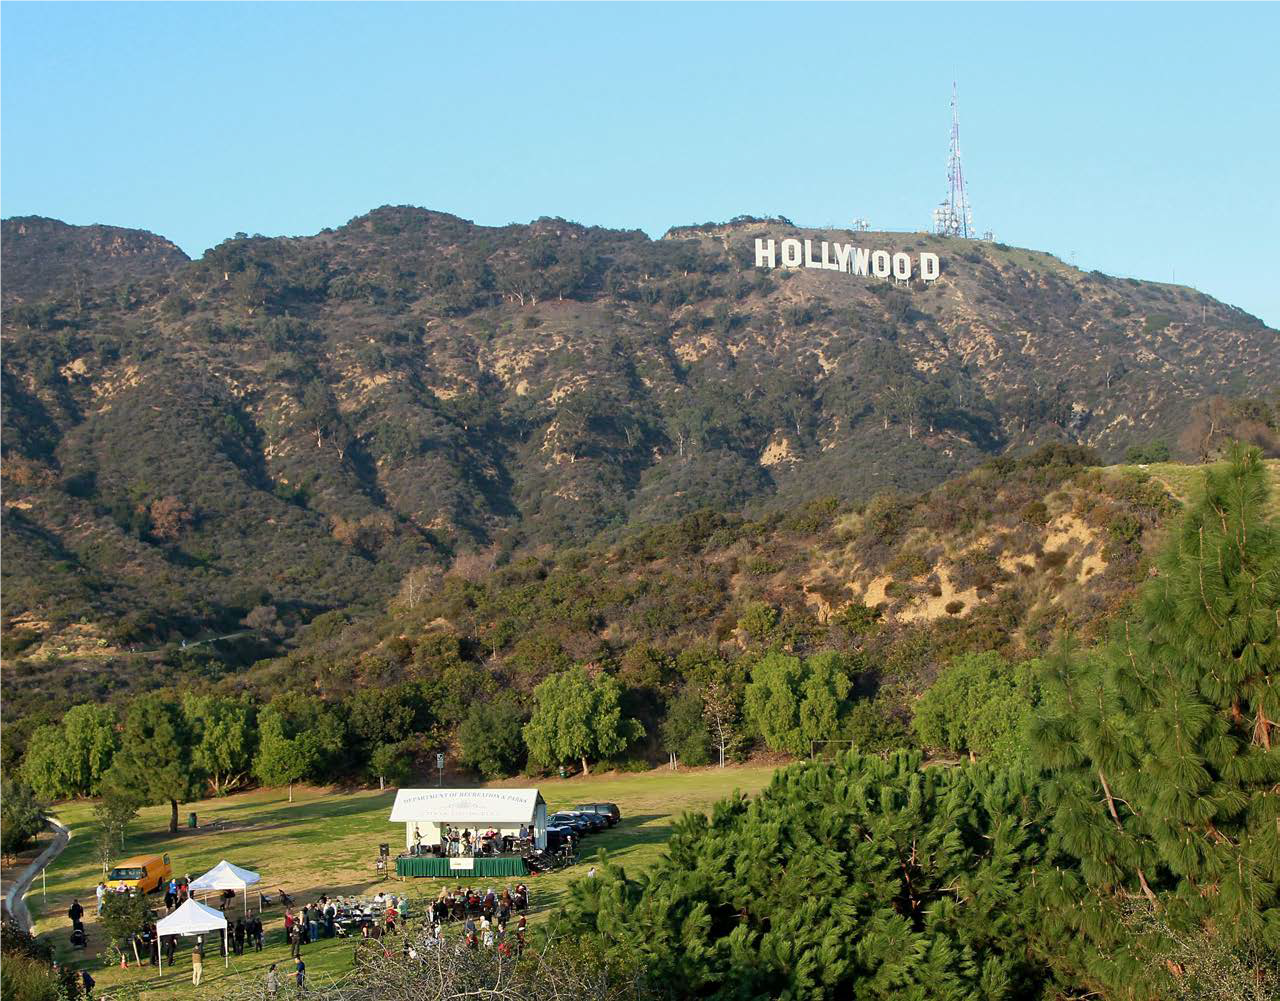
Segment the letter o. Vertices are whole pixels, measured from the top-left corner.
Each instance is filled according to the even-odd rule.
[[[891,261],[889,252],[882,251],[875,251],[872,256],[872,268],[874,276],[882,278],[886,278],[890,276],[891,270]]]
[[[910,256],[906,253],[900,253],[893,254],[892,264],[893,266],[893,274],[896,280],[909,281],[911,276],[912,269]]]
[[[781,243],[781,258],[783,267],[797,268],[801,266],[802,260],[802,246],[800,241],[796,239],[784,239]]]

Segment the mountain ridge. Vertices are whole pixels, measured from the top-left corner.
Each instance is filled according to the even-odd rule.
[[[273,607],[283,636],[325,608],[381,604],[411,570],[478,551],[507,553],[575,544],[703,510],[758,511],[832,494],[856,503],[888,490],[922,491],[987,459],[1054,441],[1087,444],[1114,459],[1128,446],[1162,438],[1174,446],[1212,396],[1263,396],[1280,382],[1276,333],[1240,311],[1192,291],[1082,272],[1038,252],[931,236],[800,229],[778,219],[673,229],[662,239],[553,219],[483,228],[446,213],[386,206],[309,238],[234,237],[188,262],[155,247],[117,256],[94,251],[101,234],[74,234],[102,281],[70,282],[66,258],[5,236],[6,285],[15,258],[22,301],[6,299],[4,319],[6,615],[101,623],[138,641],[232,629],[256,608]],[[942,255],[939,281],[901,285],[829,272],[755,269],[754,236],[850,240]]]

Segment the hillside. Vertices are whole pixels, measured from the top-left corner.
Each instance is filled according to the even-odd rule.
[[[553,220],[495,229],[421,209],[384,208],[308,238],[235,237],[191,262],[158,237],[26,219],[4,223],[4,623],[25,643],[46,645],[55,658],[93,649],[121,655],[174,641],[245,632],[232,659],[250,663],[325,609],[381,607],[412,569],[448,568],[462,553],[503,562],[510,554],[617,539],[641,526],[669,524],[704,508],[758,518],[827,495],[854,506],[888,490],[922,491],[989,458],[1053,441],[1087,445],[1114,459],[1129,445],[1178,438],[1211,396],[1266,397],[1280,382],[1276,330],[1190,289],[1082,273],[1047,255],[991,244],[920,235],[820,233],[775,220],[681,229],[660,240]],[[754,238],[768,234],[940,254],[940,280],[905,285],[825,271],[755,269]],[[1271,437],[1276,415],[1266,400],[1208,423],[1205,446],[1233,419]]]
[[[542,678],[575,662],[607,667],[629,687],[652,739],[661,707],[684,682],[720,661],[737,677],[763,649],[842,650],[862,662],[864,695],[880,690],[890,705],[906,706],[954,654],[992,648],[1016,659],[1042,652],[1058,629],[1085,641],[1100,637],[1129,603],[1172,519],[1198,488],[1197,467],[1083,467],[1079,452],[1052,446],[1021,462],[997,459],[920,495],[882,495],[864,506],[826,499],[753,519],[707,511],[626,534],[622,539],[524,557],[496,567],[491,557],[464,558],[449,573],[433,567],[414,573],[384,610],[372,616],[336,611],[315,618],[288,655],[236,671],[246,640],[136,652],[84,642],[75,627],[55,640],[34,637],[6,672],[6,719],[31,714],[33,725],[56,694],[58,706],[177,684],[253,692],[263,699],[290,687],[317,692],[333,699],[414,680],[437,687],[443,705],[467,692],[461,704],[509,689],[527,692]],[[1280,484],[1280,461],[1270,463],[1273,483]]]
[[[51,218],[33,216],[4,219],[0,226],[4,260],[3,303],[6,308],[19,303],[35,303],[51,297],[68,299],[73,303],[92,292],[111,289],[167,275],[189,260],[184,252],[168,240],[145,231],[103,225],[73,226]]]
[[[1012,659],[1039,655],[1061,631],[1085,643],[1100,639],[1127,608],[1150,569],[1150,557],[1196,489],[1180,493],[1142,467],[1087,467],[1071,449],[1049,447],[1022,461],[995,460],[919,496],[883,495],[866,505],[848,506],[829,498],[755,520],[704,512],[637,532],[614,544],[587,546],[489,569],[473,564],[414,582],[381,618],[347,623],[344,616],[326,616],[304,633],[299,650],[236,681],[268,692],[289,678],[330,696],[407,679],[443,679],[452,666],[466,665],[474,691],[531,690],[541,679],[576,662],[590,662],[615,672],[633,692],[648,693],[655,707],[715,659],[745,670],[762,650],[778,647],[798,653],[827,649],[844,651],[863,665],[865,692],[880,691],[903,706],[926,687],[940,668],[959,652],[994,649]],[[1280,462],[1269,463],[1272,484],[1280,484]]]

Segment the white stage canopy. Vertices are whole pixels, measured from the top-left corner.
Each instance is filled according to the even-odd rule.
[[[260,882],[260,875],[235,865],[224,859],[208,872],[191,882],[189,889],[190,893],[229,889],[243,892],[247,887]]]
[[[545,848],[546,804],[538,789],[438,789],[399,789],[389,820],[406,824],[406,848],[413,847],[419,835],[424,843],[439,843],[443,826],[466,826],[477,830],[491,827],[504,834],[517,834],[521,825],[533,828],[535,844]]]
[[[212,932],[221,932],[224,937],[224,967],[229,961],[225,956],[229,951],[227,947],[227,920],[223,914],[208,907],[193,898],[189,898],[171,914],[157,921],[157,937],[201,935]],[[160,949],[160,960],[162,973],[163,950]]]

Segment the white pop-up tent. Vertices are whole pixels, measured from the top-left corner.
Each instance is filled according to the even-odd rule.
[[[522,826],[531,831],[537,848],[546,848],[546,804],[538,789],[403,789],[398,790],[389,820],[406,824],[406,851],[419,842],[433,844],[441,842],[443,829],[449,826],[467,826],[476,831],[491,827],[503,834],[517,835]]]
[[[244,895],[244,909],[247,916],[247,888],[260,882],[260,875],[235,865],[224,859],[208,872],[191,882],[189,889],[190,895],[215,891],[230,890],[239,892]]]
[[[229,964],[229,952],[227,934],[227,921],[224,915],[200,903],[193,898],[189,898],[171,914],[157,922],[157,935],[160,940],[166,936],[186,936],[201,935],[211,932],[220,931],[223,937],[224,967]],[[159,948],[160,971],[163,972],[163,949]]]

